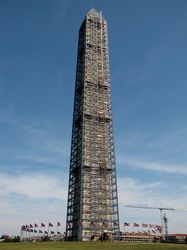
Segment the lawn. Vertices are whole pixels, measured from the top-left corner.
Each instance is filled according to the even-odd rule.
[[[181,250],[185,249],[187,250],[187,244],[172,244],[166,243],[168,244],[162,243],[134,243],[114,242],[22,242],[18,243],[0,243],[0,250],[54,250],[105,250],[103,249],[112,250],[165,250]]]

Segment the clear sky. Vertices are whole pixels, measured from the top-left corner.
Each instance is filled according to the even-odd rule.
[[[21,225],[33,223],[52,223],[61,222],[62,226],[59,230],[64,231],[65,227],[72,121],[78,34],[79,28],[85,16],[92,7],[101,12],[108,22],[109,45],[115,143],[118,181],[119,206],[121,230],[124,230],[122,222],[160,224],[160,215],[159,210],[149,210],[124,208],[124,204],[173,207],[176,211],[165,211],[169,221],[169,233],[187,233],[187,48],[187,0],[46,0],[0,0],[0,234],[19,235]],[[127,230],[133,230],[130,226]]]

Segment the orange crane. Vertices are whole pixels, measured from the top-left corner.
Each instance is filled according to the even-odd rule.
[[[165,225],[165,233],[168,234],[167,224],[164,218],[163,217],[163,210],[170,210],[174,211],[174,208],[161,207],[155,207],[144,205],[145,206],[141,205],[143,206],[133,205],[126,205],[123,207],[135,208],[150,209],[159,209],[160,211],[161,222],[162,230],[161,229],[162,240],[164,240],[164,231],[163,229]],[[167,240],[167,236],[166,234],[166,238]]]

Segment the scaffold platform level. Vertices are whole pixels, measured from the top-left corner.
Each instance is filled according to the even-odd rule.
[[[67,212],[67,226],[66,230],[67,240],[80,240],[84,241],[90,239],[90,237],[99,237],[106,231],[110,238],[119,236],[119,221],[118,202],[116,172],[114,143],[111,96],[109,60],[108,46],[107,23],[100,13],[92,8],[85,18],[79,30],[79,37],[77,63],[75,89],[71,149],[68,197]]]

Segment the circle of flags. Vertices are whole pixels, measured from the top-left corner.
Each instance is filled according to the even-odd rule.
[[[21,232],[20,234],[21,238],[29,238],[33,237],[33,238],[37,236],[40,237],[48,235],[50,236],[53,235],[54,237],[55,233],[57,235],[61,235],[61,232],[59,231],[59,227],[61,227],[61,223],[57,221],[56,226],[54,226],[50,221],[48,224],[40,223],[42,224],[33,223],[35,224],[22,225],[21,228]],[[51,228],[53,228],[56,227],[56,230],[51,230]]]

